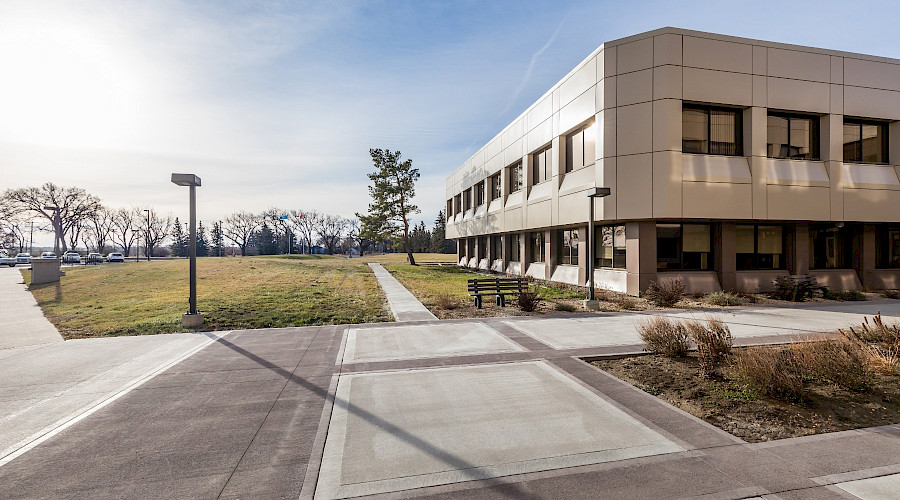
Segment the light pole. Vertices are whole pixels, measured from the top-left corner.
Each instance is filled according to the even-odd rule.
[[[50,210],[54,211],[53,223],[55,236],[54,243],[54,252],[58,257],[59,251],[59,242],[61,238],[60,232],[61,220],[59,213],[60,210],[58,206],[43,206],[44,210]]]
[[[173,173],[170,180],[176,185],[189,187],[190,208],[189,225],[190,223],[189,250],[189,282],[190,286],[189,307],[189,311],[182,316],[181,325],[187,327],[194,327],[203,324],[203,315],[197,311],[196,302],[196,243],[197,239],[196,228],[196,187],[201,186],[201,179],[197,176],[193,174],[181,174]]]
[[[602,198],[611,195],[611,189],[607,187],[596,187],[588,192],[589,206],[588,234],[587,243],[588,277],[589,275],[589,290],[588,297],[584,302],[584,308],[595,310],[599,309],[599,304],[595,297],[594,260],[594,255],[595,251],[594,246],[595,239],[594,216],[594,202],[595,198]]]
[[[151,216],[149,209],[143,209],[147,214],[147,228],[145,232],[145,250],[147,254],[147,260],[149,263],[151,259],[150,238]]]

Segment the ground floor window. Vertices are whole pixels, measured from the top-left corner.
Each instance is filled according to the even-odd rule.
[[[834,224],[814,224],[810,226],[809,237],[810,241],[809,248],[810,265],[812,269],[848,269],[852,267],[852,250],[853,232],[850,226],[840,227]]]
[[[503,239],[501,235],[491,235],[490,257],[492,261],[502,259],[502,251]]]
[[[478,237],[478,258],[479,260],[483,259],[487,257],[487,243],[488,239],[486,236]]]
[[[625,230],[625,225],[611,225],[607,226],[598,226],[595,233],[596,239],[595,245],[598,250],[595,259],[595,263],[596,267],[600,267],[624,269],[626,267]]]
[[[578,265],[578,229],[572,229],[570,230],[563,230],[559,231],[559,249],[558,253],[559,257],[559,264],[564,265]]]
[[[475,240],[474,238],[470,238],[466,240],[466,254],[467,258],[472,259],[475,255]]]
[[[784,269],[785,265],[784,252],[784,231],[781,225],[750,225],[738,224],[736,228],[736,270],[761,270]]]
[[[712,242],[710,224],[657,224],[657,269],[662,271],[669,270],[711,270],[713,262],[711,250]]]
[[[520,262],[520,236],[517,232],[513,234],[509,235],[510,255],[510,261],[515,262]]]
[[[900,226],[882,225],[876,226],[876,264],[878,268],[900,268]]]
[[[544,232],[531,232],[529,236],[529,241],[531,257],[531,262],[544,262]]]

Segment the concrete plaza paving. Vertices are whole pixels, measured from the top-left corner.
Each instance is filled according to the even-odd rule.
[[[11,348],[44,344],[63,341],[62,337],[57,330],[44,316],[34,298],[25,285],[19,268],[2,267],[0,271],[0,350]]]
[[[580,358],[640,351],[633,329],[635,319],[656,313],[601,314],[548,318],[500,318],[236,331],[221,337],[172,335],[91,340],[0,350],[0,440],[14,457],[0,464],[0,498],[339,498],[343,497],[508,499],[567,498],[892,498],[900,465],[900,424],[750,445],[594,367]],[[862,314],[900,315],[900,301],[858,304],[810,305],[793,308],[743,308],[720,311],[742,343],[783,342],[827,323],[831,329],[859,321]],[[23,451],[21,435],[33,436],[83,410],[82,394],[95,396],[93,412]],[[76,402],[52,414],[53,400]],[[664,314],[689,316],[698,312],[672,311]],[[47,412],[45,422],[28,423]],[[139,377],[137,386],[125,374]]]

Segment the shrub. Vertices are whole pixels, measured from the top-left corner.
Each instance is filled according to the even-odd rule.
[[[690,338],[696,343],[700,365],[700,375],[707,377],[712,376],[718,367],[730,354],[732,346],[732,336],[728,327],[723,321],[715,318],[709,318],[705,321],[688,321],[684,323]]]
[[[801,373],[797,366],[794,354],[790,349],[763,347],[750,347],[739,353],[730,367],[731,376],[750,387],[758,394],[764,394],[773,398],[797,401],[804,399],[805,389]]]
[[[734,294],[727,292],[715,292],[705,296],[702,300],[710,305],[721,306],[738,306],[744,304],[744,300],[740,297]]]
[[[682,357],[686,355],[690,347],[685,323],[660,316],[653,316],[638,323],[638,330],[646,351],[671,358]]]
[[[857,290],[833,291],[826,288],[823,291],[823,298],[830,300],[847,301],[863,301],[867,300],[866,295]]]
[[[890,299],[900,299],[900,290],[892,289],[888,290],[884,290],[882,293],[883,297]]]
[[[537,291],[528,291],[524,291],[518,294],[517,299],[517,304],[520,309],[525,312],[533,312],[537,307],[539,302],[542,300]]]
[[[556,311],[567,312],[574,312],[577,310],[575,306],[572,305],[567,303],[558,302],[554,305]]]
[[[810,281],[801,280],[799,281],[788,276],[779,276],[774,280],[775,290],[771,293],[771,297],[780,300],[797,302],[801,302],[808,298],[812,298],[816,289]]]
[[[872,387],[873,373],[869,365],[868,356],[861,343],[845,338],[840,339],[797,343],[791,345],[791,349],[794,353],[802,375],[806,377],[824,380],[854,391],[865,392]]]
[[[644,296],[653,304],[662,307],[672,307],[684,297],[685,289],[682,279],[678,278],[677,279],[661,283],[651,282]]]
[[[625,295],[620,295],[614,302],[623,310],[636,310],[640,309],[638,300],[633,297]]]
[[[900,367],[900,324],[884,324],[879,311],[870,325],[868,318],[864,318],[864,323],[857,327],[850,327],[846,330],[839,330],[843,337],[851,341],[860,343],[868,358],[869,365],[876,373],[889,374],[896,373]]]
[[[447,294],[442,294],[434,297],[434,303],[436,307],[447,310],[453,310],[459,308],[461,305],[460,301],[455,297],[451,295]]]

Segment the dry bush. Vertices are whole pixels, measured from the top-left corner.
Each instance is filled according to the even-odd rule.
[[[729,292],[730,293],[745,300],[749,303],[758,303],[759,298],[756,294],[759,290],[751,290],[746,287],[742,285]]]
[[[734,294],[727,292],[715,292],[704,296],[702,300],[710,305],[721,306],[738,306],[744,304],[744,300],[740,297]]]
[[[709,318],[705,321],[686,321],[685,326],[690,337],[696,343],[700,365],[700,375],[707,377],[712,376],[718,367],[727,357],[730,353],[732,348],[732,336],[728,327],[724,322],[716,318]]]
[[[865,392],[872,388],[873,380],[873,372],[869,364],[869,357],[862,343],[845,338],[834,340],[828,340],[796,343],[791,345],[791,349],[795,356],[797,364],[803,376],[828,381],[844,388],[859,392]]]
[[[686,326],[683,322],[660,316],[653,316],[638,323],[638,331],[645,345],[645,351],[671,358],[684,357],[690,348]]]
[[[780,300],[797,302],[801,302],[808,298],[812,298],[817,288],[813,287],[810,281],[798,281],[788,276],[779,276],[774,280],[775,290],[769,294],[771,297]]]
[[[542,299],[537,291],[523,291],[517,295],[517,304],[520,309],[525,312],[532,312],[536,310],[538,306],[538,304]]]
[[[447,310],[453,310],[458,308],[462,305],[459,299],[451,295],[447,294],[443,294],[435,297],[434,300],[434,305],[439,308]]]
[[[614,302],[620,309],[625,310],[637,310],[641,308],[637,299],[633,297],[625,295],[619,295]]]
[[[843,337],[849,341],[858,343],[867,356],[870,368],[877,373],[884,374],[896,373],[900,368],[900,324],[886,324],[882,321],[880,311],[873,319],[871,324],[866,317],[859,327],[850,327],[846,330],[839,330]]]
[[[577,310],[576,307],[571,304],[567,303],[560,302],[556,302],[554,307],[556,311],[567,312],[574,312]]]
[[[672,307],[684,297],[685,293],[685,288],[682,279],[678,278],[663,283],[651,282],[644,294],[648,301],[655,305],[662,307]]]
[[[882,293],[883,297],[890,299],[900,299],[900,290],[894,289],[887,289],[889,290],[884,290]]]
[[[866,301],[867,299],[866,295],[859,291],[855,290],[831,290],[827,288],[823,290],[823,298],[828,300],[847,301]]]
[[[750,347],[739,353],[729,368],[731,376],[737,380],[747,385],[759,394],[763,394],[778,399],[797,401],[804,399],[805,389],[801,373],[797,366],[794,354],[791,349],[763,347]]]

